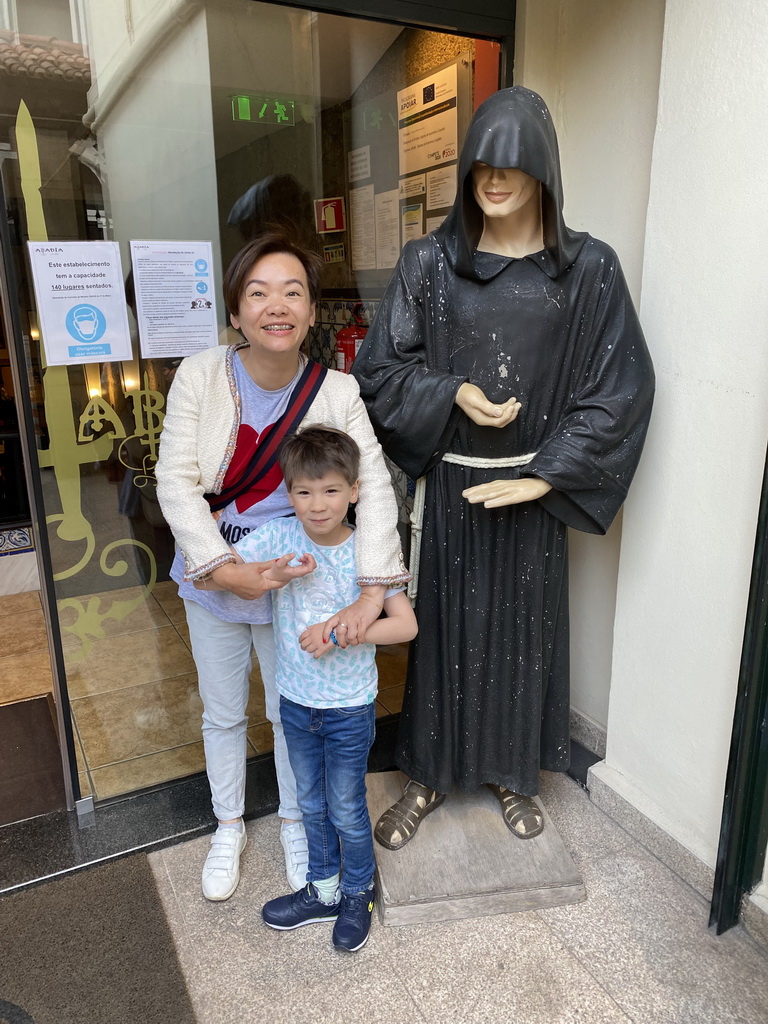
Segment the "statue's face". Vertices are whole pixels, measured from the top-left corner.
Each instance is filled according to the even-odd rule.
[[[472,171],[474,194],[478,204],[486,217],[503,218],[522,209],[530,203],[538,202],[539,190],[539,181],[518,168],[495,168],[478,161],[473,164]]]

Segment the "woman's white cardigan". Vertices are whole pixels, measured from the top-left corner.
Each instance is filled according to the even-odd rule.
[[[157,494],[164,516],[185,556],[185,580],[197,580],[233,558],[228,544],[220,534],[204,493],[221,493],[224,477],[234,452],[240,423],[241,405],[234,374],[235,351],[248,343],[212,348],[185,359],[178,368],[167,398],[167,407],[156,468]],[[355,552],[359,585],[384,584],[395,587],[411,579],[404,565],[397,527],[397,507],[390,476],[353,377],[330,369],[299,428],[321,423],[345,431],[355,439],[361,452],[359,501],[356,507]]]

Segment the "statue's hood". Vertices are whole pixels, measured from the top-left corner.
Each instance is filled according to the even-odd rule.
[[[545,253],[539,254],[538,261],[548,276],[555,277],[573,263],[587,236],[570,230],[565,224],[562,216],[563,197],[558,146],[555,129],[547,107],[540,95],[518,86],[496,92],[478,108],[470,124],[459,161],[456,199],[452,210],[436,234],[456,272],[461,276],[485,280],[503,270],[503,264],[475,259],[475,250],[482,233],[483,214],[474,197],[471,172],[473,163],[479,161],[494,167],[519,168],[541,182]]]

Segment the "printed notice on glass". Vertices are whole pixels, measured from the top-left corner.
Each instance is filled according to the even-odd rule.
[[[387,269],[395,267],[400,253],[399,206],[399,193],[397,188],[389,191],[380,193],[375,196],[376,250],[376,259],[377,269]]]
[[[164,358],[188,356],[219,344],[213,278],[212,244],[207,241],[130,241],[141,351],[143,358]]]
[[[349,205],[351,225],[351,262],[353,270],[376,270],[376,248],[374,210],[374,184],[349,190]]]
[[[84,242],[28,242],[38,311],[39,324],[47,365],[57,366],[130,360],[132,355],[120,255],[118,243],[109,241]]]
[[[445,208],[453,205],[455,199],[457,183],[457,171],[456,164],[430,172],[426,175],[427,187],[427,209],[432,210]]]
[[[399,172],[400,176],[412,174],[457,159],[458,149],[457,88],[457,65],[452,65],[398,92],[397,96],[398,108]]]

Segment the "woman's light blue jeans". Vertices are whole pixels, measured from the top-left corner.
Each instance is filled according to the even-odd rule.
[[[247,747],[246,731],[252,649],[256,651],[264,687],[266,714],[273,727],[274,739],[274,757],[280,797],[279,816],[300,821],[301,815],[297,800],[296,783],[289,759],[280,718],[279,695],[275,686],[275,644],[272,624],[256,625],[223,621],[194,601],[184,600],[193,654],[198,673],[199,691],[204,706],[202,727],[207,773],[211,790],[214,815],[222,822],[243,816],[245,800],[245,767]]]

